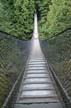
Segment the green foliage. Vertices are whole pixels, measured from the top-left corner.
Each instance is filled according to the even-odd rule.
[[[51,4],[51,0],[38,0],[36,1],[37,12],[38,12],[38,19],[39,19],[39,32],[41,37],[42,36],[43,37],[43,35],[46,36],[47,35],[47,14],[49,10],[49,5]],[[44,35],[45,34],[45,35]]]
[[[28,39],[32,37],[33,27],[33,21],[34,7],[34,1],[32,0],[0,0],[0,29],[9,33],[13,35],[19,36],[19,38],[24,38]]]
[[[49,35],[53,36],[54,35],[62,31],[67,28],[71,27],[71,19],[70,21],[71,17],[71,1],[69,0],[52,0],[52,5],[50,7],[50,12],[49,10],[47,18],[48,20],[48,31]]]
[[[42,38],[46,38],[54,36],[56,34],[57,34],[62,31],[66,29],[66,28],[70,28],[71,26],[71,0],[37,0],[38,11],[39,21],[39,29],[40,35]]]
[[[39,27],[40,36],[43,38],[46,38],[51,37],[67,28],[71,27],[71,0],[0,0],[0,30],[6,31],[7,32],[13,35],[15,35],[19,37],[19,38],[30,39],[32,37],[33,27],[33,17],[35,8],[36,8],[38,13]]]

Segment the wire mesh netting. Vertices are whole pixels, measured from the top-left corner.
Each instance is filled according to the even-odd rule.
[[[53,68],[62,85],[63,85],[63,87],[68,95],[71,101],[71,30],[68,30],[63,33],[59,35],[54,37],[47,40],[41,40],[40,43],[43,51],[46,57]]]
[[[1,107],[4,102],[4,101],[9,93],[11,89],[18,77],[21,71],[25,70],[24,69],[25,64],[29,54],[30,49],[29,47],[30,41],[24,41],[17,39],[16,38],[3,33],[0,33],[0,108],[1,108]]]

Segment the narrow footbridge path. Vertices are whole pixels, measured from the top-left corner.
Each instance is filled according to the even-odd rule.
[[[35,13],[35,24],[33,37],[32,42],[32,46],[29,58],[27,62],[27,63],[24,74],[21,84],[19,91],[19,92],[16,103],[15,103],[14,107],[17,108],[64,108],[62,107],[61,98],[58,92],[55,82],[49,69],[48,65],[44,56],[40,47],[38,36],[37,16]]]

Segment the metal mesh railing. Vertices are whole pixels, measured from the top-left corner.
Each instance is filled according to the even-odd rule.
[[[17,39],[16,38],[4,33],[0,33],[0,108],[1,108],[5,100],[8,95],[14,84],[21,72],[22,71],[24,70],[24,67],[29,54],[30,49],[29,47],[30,41],[24,41]]]
[[[60,35],[56,36],[53,38],[47,39],[49,40],[44,40],[40,41],[41,46],[46,58],[48,59],[49,63],[53,69],[57,77],[61,83],[63,87],[64,92],[65,92],[68,99],[70,103],[64,103],[66,104],[70,107],[68,108],[71,108],[71,30],[66,30],[68,31],[64,31],[64,33],[58,34]],[[65,98],[67,97],[62,96]]]

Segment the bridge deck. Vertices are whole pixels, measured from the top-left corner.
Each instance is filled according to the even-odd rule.
[[[40,47],[38,36],[37,16],[35,14],[35,20],[34,35],[32,41],[32,46],[31,51],[28,62],[27,63],[23,78],[21,84],[19,92],[16,103],[15,104],[15,108],[37,108],[35,107],[40,108],[62,108],[62,106],[60,96],[59,96],[55,86],[55,83],[52,76],[50,71],[48,67],[44,56]]]
[[[39,40],[37,39],[32,40],[34,41],[33,48],[31,49],[31,53],[28,61],[26,67],[23,78],[21,84],[17,100],[15,106],[15,108],[34,108],[36,107],[41,108],[39,107],[43,108],[47,108],[45,107],[52,108],[62,108],[60,96],[58,95],[55,85],[55,83],[52,76],[50,71],[48,67],[45,59],[42,52],[39,44]],[[36,42],[37,44],[37,48],[33,49],[35,45]],[[39,51],[36,50],[38,49]]]

